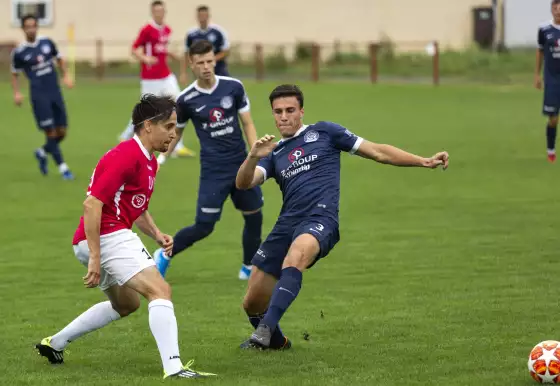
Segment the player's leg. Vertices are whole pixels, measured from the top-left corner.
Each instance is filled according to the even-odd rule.
[[[158,348],[164,370],[164,377],[196,378],[215,374],[196,372],[188,367],[184,367],[180,357],[178,338],[178,329],[176,317],[174,311],[174,306],[171,300],[171,288],[159,273],[155,267],[150,266],[139,272],[127,281],[124,285],[139,293],[148,300],[149,320],[149,326]]]
[[[67,115],[65,105],[61,95],[60,97],[53,101],[53,113],[56,136],[56,141],[58,146],[59,158],[55,160],[59,168],[59,171],[65,180],[70,180],[75,179],[73,175],[70,171],[67,165],[63,160],[62,151],[60,148],[60,143],[65,139],[68,125]]]
[[[268,309],[259,326],[251,337],[251,342],[266,348],[270,345],[271,336],[283,315],[299,294],[302,285],[303,271],[315,264],[318,259],[326,256],[339,240],[338,226],[328,221],[302,222],[294,232],[294,239],[283,262],[280,277],[272,295]]]
[[[155,251],[154,254],[156,265],[162,276],[165,276],[171,262],[178,254],[192,246],[195,243],[209,236],[213,231],[216,223],[220,218],[223,205],[229,194],[231,181],[227,180],[219,180],[207,178],[201,175],[200,179],[197,203],[197,213],[195,223],[180,230],[174,235],[174,244],[171,258],[166,256],[161,248]]]
[[[174,74],[170,74],[163,82],[163,87],[161,93],[167,95],[177,98],[181,92],[176,76]],[[184,131],[182,131],[181,135],[178,140],[172,153],[173,156],[186,157],[195,157],[195,152],[185,146],[183,141],[184,135]]]
[[[137,293],[127,288],[122,288],[117,285],[117,279],[113,277],[102,267],[100,274],[100,279],[99,288],[104,291],[109,298],[109,301],[102,302],[94,305],[80,315],[57,333],[51,337],[44,338],[36,347],[41,355],[46,357],[52,363],[63,363],[63,351],[69,343],[86,334],[96,330],[135,311],[139,305],[139,299]],[[78,245],[74,246],[74,252],[78,260],[87,268],[89,258],[89,249],[86,241],[82,241]],[[107,245],[106,237],[102,237],[102,245]]]
[[[54,120],[51,109],[50,109],[48,100],[44,98],[32,98],[31,102],[33,114],[38,128],[45,133],[46,140],[44,145],[33,152],[38,164],[41,174],[46,175],[48,174],[48,156],[50,148],[49,135],[54,136],[49,132],[54,131]]]
[[[243,307],[253,328],[256,329],[261,322],[268,308],[269,302],[277,282],[277,278],[272,275],[267,273],[253,265],[247,289],[243,302]],[[278,350],[291,348],[291,342],[283,334],[278,325],[271,337],[271,340],[269,348]],[[248,340],[241,344],[240,348],[251,348],[251,342]]]
[[[556,158],[555,146],[557,133],[558,119],[560,104],[560,96],[556,87],[548,87],[545,85],[543,109],[543,114],[547,116],[548,120],[546,129],[547,145],[547,155],[550,162],[554,162]]]
[[[251,260],[255,255],[261,243],[263,216],[262,212],[263,198],[261,188],[257,187],[247,190],[237,190],[234,185],[231,193],[231,197],[235,207],[242,212],[244,219],[244,227],[242,236],[243,254],[243,262],[238,277],[242,280],[247,280],[251,272]]]

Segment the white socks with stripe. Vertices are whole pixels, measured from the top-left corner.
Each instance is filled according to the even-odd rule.
[[[105,326],[113,321],[120,319],[120,315],[113,309],[110,301],[106,301],[97,304],[88,309],[55,335],[53,336],[50,344],[54,349],[59,351],[64,349],[69,343],[86,334]]]
[[[178,329],[172,301],[161,299],[157,299],[152,301],[148,304],[149,314],[149,325],[158,347],[165,373],[169,375],[177,373],[182,370],[182,364],[180,357],[178,343]]]

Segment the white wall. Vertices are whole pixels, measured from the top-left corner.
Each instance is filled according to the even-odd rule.
[[[549,21],[552,19],[550,10],[551,0],[504,0],[504,34],[506,46],[511,47],[523,46],[536,47],[537,43],[537,34],[539,25]]]

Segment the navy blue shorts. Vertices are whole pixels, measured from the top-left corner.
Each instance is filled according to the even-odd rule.
[[[258,186],[248,190],[240,190],[235,187],[235,177],[221,180],[201,178],[198,193],[196,222],[216,222],[220,219],[223,205],[230,195],[236,209],[245,212],[255,211],[261,208],[263,204],[263,197],[261,188]]]
[[[31,102],[34,115],[38,128],[42,130],[51,130],[57,128],[67,128],[67,116],[64,101],[61,96],[38,96],[32,98]]]
[[[315,237],[319,241],[320,251],[318,255],[308,268],[310,268],[320,259],[327,256],[340,239],[338,224],[329,219],[322,217],[310,217],[298,222],[290,221],[279,219],[272,230],[255,255],[252,260],[252,264],[256,266],[263,271],[278,278],[280,278],[284,260],[293,241],[299,236],[303,234],[309,234]]]
[[[543,106],[543,114],[547,116],[558,116],[560,108],[560,85],[545,85],[544,97]]]

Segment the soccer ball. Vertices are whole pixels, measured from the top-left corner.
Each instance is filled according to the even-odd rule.
[[[560,384],[560,342],[551,340],[538,343],[530,352],[528,362],[528,368],[531,375],[537,382],[541,383],[556,384]]]

